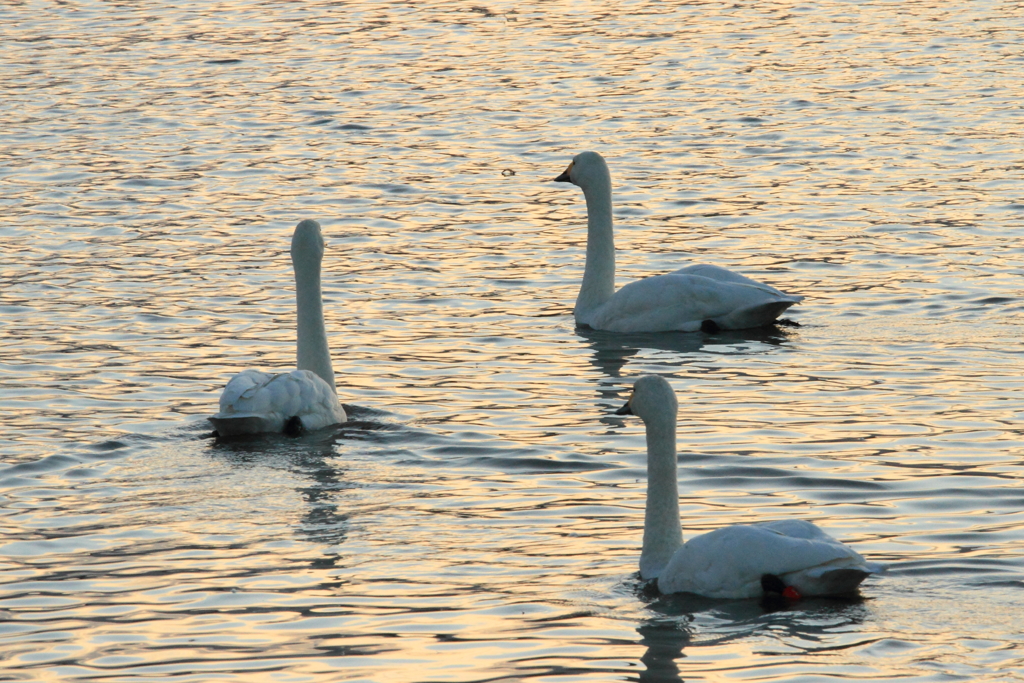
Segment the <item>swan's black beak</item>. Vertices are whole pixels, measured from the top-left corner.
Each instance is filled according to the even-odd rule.
[[[626,404],[614,412],[617,415],[633,415],[631,404],[631,398]]]
[[[572,182],[570,177],[570,173],[573,167],[573,162],[571,162],[564,172],[560,174],[560,175],[553,179],[553,181],[558,182]]]

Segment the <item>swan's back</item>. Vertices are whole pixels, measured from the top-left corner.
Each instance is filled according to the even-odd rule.
[[[879,566],[866,563],[862,556],[809,522],[796,519],[759,525],[739,525],[721,528],[691,539],[676,552],[658,579],[659,589],[665,593],[688,592],[714,598],[751,598],[762,596],[761,577],[766,574],[778,575],[788,586],[792,586],[805,596],[850,593],[869,575],[880,570]]]
[[[804,297],[796,295],[789,295],[771,286],[718,266],[707,264],[695,264],[673,271],[673,274],[688,275],[695,275],[718,281],[751,286],[764,290],[784,299],[795,302],[801,301]]]
[[[323,379],[309,370],[295,370],[287,373],[271,374],[250,368],[232,378],[220,397],[220,413],[209,418],[220,436],[229,436],[267,432],[282,432],[290,419],[298,417],[304,429],[313,430],[345,421],[346,415],[335,393]]]

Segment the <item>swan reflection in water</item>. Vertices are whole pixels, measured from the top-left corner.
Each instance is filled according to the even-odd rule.
[[[823,644],[836,640],[836,635],[864,623],[869,613],[864,598],[858,595],[838,597],[804,599],[797,605],[760,602],[756,600],[718,600],[687,594],[673,594],[655,596],[647,606],[651,616],[638,625],[639,643],[645,649],[640,659],[645,668],[637,679],[642,683],[679,683],[704,670],[704,666],[698,671],[679,671],[687,649],[714,647],[745,641],[769,639],[787,650],[797,650],[793,658],[819,650]]]
[[[643,350],[663,351],[686,356],[713,348],[721,354],[753,354],[771,351],[788,343],[793,333],[781,326],[771,326],[746,330],[722,331],[711,334],[701,332],[689,333],[672,332],[666,333],[619,333],[596,330],[581,326],[576,328],[576,334],[586,340],[592,348],[593,356],[591,363],[609,377],[616,379],[623,377],[622,370],[631,358]],[[672,358],[669,364],[680,365],[686,361]],[[617,398],[617,391],[609,395]]]
[[[237,467],[266,466],[271,462],[296,475],[304,484],[295,488],[307,506],[298,524],[297,532],[310,542],[324,548],[324,554],[312,562],[312,567],[333,567],[339,557],[337,547],[346,541],[351,510],[340,507],[343,492],[360,486],[359,482],[352,481],[343,462],[338,457],[338,444],[350,439],[364,440],[367,435],[382,430],[388,431],[394,426],[375,420],[376,411],[345,405],[350,417],[349,421],[336,427],[314,431],[299,437],[290,437],[278,434],[264,434],[212,440],[212,452]]]

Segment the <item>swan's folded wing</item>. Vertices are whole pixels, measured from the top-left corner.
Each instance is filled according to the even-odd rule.
[[[659,587],[662,592],[690,592],[715,598],[748,598],[762,595],[761,578],[765,573],[784,577],[793,573],[820,567],[863,567],[865,563],[862,557],[852,549],[824,534],[825,538],[791,537],[767,525],[737,525],[716,530],[689,540],[673,557],[659,578]]]
[[[297,370],[289,373],[297,382],[299,389],[299,401],[301,405],[298,412],[293,413],[300,417],[305,428],[311,430],[319,429],[330,425],[342,423],[347,420],[347,416],[338,399],[337,395],[325,381],[314,373],[306,370]]]
[[[220,397],[220,411],[223,415],[235,412],[237,406],[251,402],[263,387],[273,379],[274,375],[253,369],[248,369],[232,377],[226,386]]]
[[[772,293],[779,297],[796,302],[801,301],[804,297],[800,296],[787,294],[773,287],[721,267],[707,264],[695,264],[677,270],[670,274],[693,275],[704,277],[721,282],[727,282],[752,286]]]
[[[705,320],[712,320],[725,329],[742,329],[769,324],[784,310],[798,301],[769,288],[738,282],[717,280],[699,275],[683,273],[671,273],[642,279],[625,285],[596,311],[590,324],[597,329],[619,332],[633,332],[698,331]]]
[[[279,376],[252,369],[248,369],[236,375],[229,381],[220,398],[220,411],[209,419],[220,436],[282,431],[285,417],[271,408],[276,392],[267,388]]]
[[[840,543],[839,541],[819,527],[811,522],[800,519],[787,519],[752,525],[769,529],[793,538],[801,538],[811,540],[819,540],[834,543]]]

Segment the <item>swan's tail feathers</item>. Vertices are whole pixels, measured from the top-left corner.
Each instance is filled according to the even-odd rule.
[[[208,418],[213,425],[219,437],[228,437],[249,434],[255,434],[267,432],[283,431],[283,424],[275,424],[274,420],[264,415],[254,414],[233,414],[229,415],[219,414]]]
[[[722,329],[745,329],[766,326],[771,324],[787,309],[800,301],[803,297],[788,297],[784,299],[778,299],[754,305],[734,311],[725,316],[714,320]]]
[[[823,587],[822,594],[829,595],[837,595],[854,592],[858,587],[871,573],[859,568],[841,568],[827,572],[820,577]]]
[[[867,563],[862,565],[841,567],[823,567],[809,573],[802,579],[809,584],[801,591],[806,595],[841,595],[855,592],[859,586],[867,577],[885,571],[885,565],[873,563]]]

